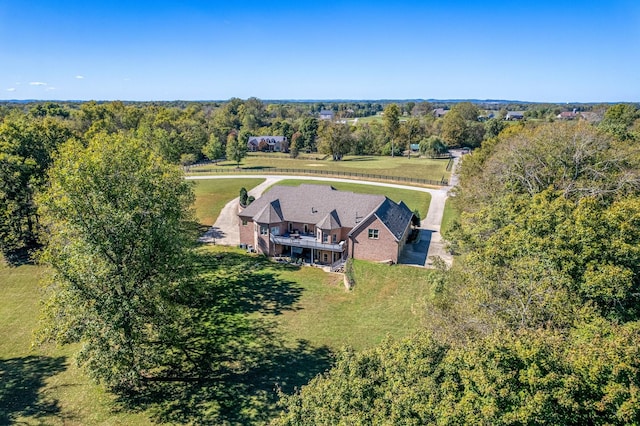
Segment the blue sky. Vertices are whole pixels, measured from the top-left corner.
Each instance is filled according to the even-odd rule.
[[[407,99],[411,98],[460,99],[504,99],[545,102],[595,102],[640,101],[640,2],[634,0],[584,1],[408,1],[230,1],[113,1],[95,2],[67,0],[48,1],[0,0],[0,99],[117,100],[215,100],[254,96],[264,99]]]

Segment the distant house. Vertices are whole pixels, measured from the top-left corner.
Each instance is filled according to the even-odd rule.
[[[507,113],[505,117],[505,120],[512,121],[523,120],[524,118],[524,113],[522,112],[517,112],[511,111]]]
[[[283,136],[255,136],[248,139],[247,147],[248,151],[254,152],[258,151],[275,152],[281,152],[286,150],[282,147],[287,142],[287,138]]]
[[[330,186],[303,184],[297,187],[276,186],[238,213],[240,242],[268,256],[289,256],[303,259],[307,264],[334,265],[344,262],[348,257],[373,261],[397,261],[411,232],[414,213],[402,202],[396,203],[384,196],[339,191]]]
[[[443,117],[449,111],[442,108],[437,108],[433,110],[433,115],[437,118]]]
[[[557,119],[566,120],[572,120],[578,117],[578,115],[575,110],[573,111],[564,111],[557,115],[556,117]]]
[[[330,110],[321,110],[319,114],[319,118],[322,120],[333,120],[335,116],[335,115],[334,111]]]

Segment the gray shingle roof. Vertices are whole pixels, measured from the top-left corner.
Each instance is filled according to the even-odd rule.
[[[406,229],[409,222],[412,219],[413,213],[402,201],[398,204],[387,198],[377,209],[374,214],[384,223],[398,241],[402,238],[403,234]]]
[[[279,200],[274,200],[268,204],[263,207],[254,218],[255,221],[261,223],[275,223],[284,221]]]
[[[335,209],[328,214],[320,221],[316,225],[317,228],[325,230],[337,229],[341,227],[341,225],[338,216],[337,212]]]
[[[321,185],[302,184],[296,187],[284,186],[275,186],[261,197],[256,200],[238,215],[250,218],[259,223],[270,223],[286,221],[315,224],[325,223],[328,217],[329,225],[333,220],[342,227],[351,228],[355,227],[357,223],[377,209],[387,198],[379,195],[362,194],[337,190],[331,186]],[[275,216],[270,208],[268,215],[265,211],[265,206],[271,206],[273,201],[279,201]],[[272,218],[277,220],[271,221]]]

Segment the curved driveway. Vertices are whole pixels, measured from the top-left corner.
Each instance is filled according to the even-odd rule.
[[[433,266],[430,257],[439,256],[450,266],[452,262],[452,257],[445,248],[440,233],[440,227],[443,215],[445,202],[448,196],[448,192],[451,186],[436,189],[397,184],[338,178],[333,178],[317,176],[273,175],[248,174],[244,175],[219,175],[187,176],[187,180],[253,178],[264,178],[264,182],[247,192],[257,198],[262,194],[264,190],[281,180],[289,179],[319,181],[356,183],[361,184],[411,190],[430,193],[431,199],[427,215],[421,222],[421,239],[419,243],[406,246],[399,263],[428,267]],[[225,205],[212,228],[200,238],[200,241],[226,245],[239,245],[239,219],[237,215],[239,198],[235,198]],[[454,172],[460,157],[457,154],[454,158]],[[455,182],[453,172],[451,182]]]

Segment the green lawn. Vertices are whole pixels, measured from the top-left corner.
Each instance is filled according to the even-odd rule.
[[[424,192],[371,185],[339,182],[323,181],[297,180],[290,179],[279,181],[276,185],[282,185],[297,186],[301,184],[321,184],[330,185],[339,190],[378,195],[384,195],[396,202],[403,201],[412,211],[416,209],[420,212],[421,217],[426,217],[431,198],[431,194]]]
[[[240,178],[236,179],[227,179],[195,180],[194,190],[196,197],[194,206],[197,219],[201,225],[209,226],[213,225],[224,205],[231,200],[239,195],[240,188],[244,187],[248,190],[256,186],[264,181],[264,179],[247,179]]]
[[[451,199],[447,199],[445,203],[444,211],[441,226],[441,234],[446,237],[447,233],[452,225],[460,216],[460,212],[456,209],[454,207]]]
[[[387,336],[402,337],[413,333],[420,328],[432,271],[411,267],[379,265],[366,262],[355,262],[356,287],[346,292],[339,274],[328,274],[314,267],[290,268],[269,262],[261,256],[249,255],[236,249],[211,246],[201,248],[203,255],[209,254],[229,265],[235,265],[248,272],[247,290],[233,288],[235,292],[270,306],[276,304],[278,308],[246,314],[273,323],[285,346],[271,359],[264,359],[258,370],[229,384],[232,389],[240,389],[248,394],[229,393],[236,399],[231,423],[261,423],[268,420],[275,408],[274,384],[279,383],[288,393],[331,365],[331,353],[346,345],[361,349],[378,344]],[[0,392],[0,423],[71,425],[99,424],[110,425],[136,425],[149,424],[153,411],[143,410],[136,412],[115,409],[113,397],[91,382],[83,371],[75,366],[72,354],[77,350],[76,346],[31,348],[31,333],[36,325],[38,316],[38,280],[44,269],[36,266],[7,267],[0,265],[0,280],[3,284],[3,296],[0,300],[0,374],[2,381]],[[186,422],[206,423],[208,402],[195,405],[204,412],[190,412]],[[171,399],[167,407],[181,406],[182,401]],[[197,400],[184,395],[186,406]]]
[[[317,346],[325,345],[333,350],[348,345],[358,350],[378,345],[386,336],[403,337],[418,331],[422,322],[424,305],[430,289],[430,275],[434,271],[407,266],[391,266],[355,260],[354,267],[356,284],[352,291],[345,291],[341,275],[327,274],[313,268],[303,268],[300,272],[290,273],[283,273],[282,277],[298,280],[304,289],[295,310],[285,312],[278,320],[289,337],[300,339],[305,339]],[[304,281],[298,279],[304,275]]]
[[[90,382],[83,371],[77,368],[71,355],[77,347],[32,347],[33,331],[37,325],[39,306],[39,280],[45,268],[29,265],[8,268],[0,259],[0,282],[3,286],[0,306],[0,424],[53,425],[76,425],[99,424],[112,425],[149,424],[148,417],[140,413],[112,413],[113,398],[96,385]]]
[[[415,178],[439,181],[443,178],[449,179],[450,173],[446,169],[449,159],[436,159],[381,156],[347,156],[341,161],[333,161],[329,159],[321,160],[325,157],[322,153],[297,159],[292,159],[280,154],[271,155],[250,153],[242,162],[240,166],[240,171],[248,173],[257,173],[273,171],[277,169],[294,169],[313,170],[319,173],[338,172],[344,172],[406,178]],[[233,173],[237,172],[235,162],[222,162],[217,165],[209,165],[191,168],[191,174],[201,174],[209,172],[226,172]]]

